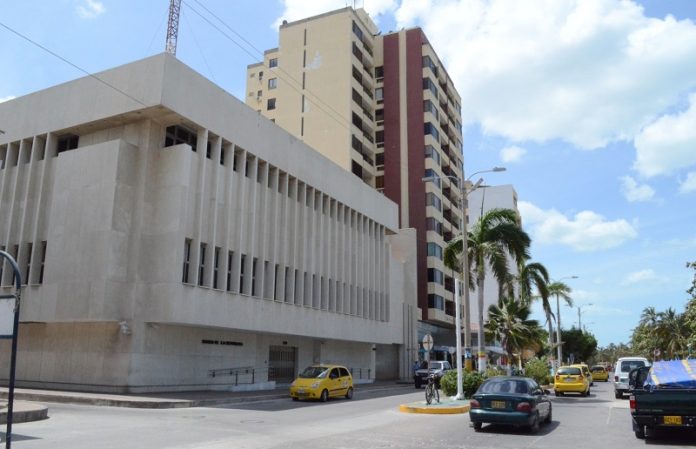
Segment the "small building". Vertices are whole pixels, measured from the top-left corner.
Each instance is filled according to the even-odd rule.
[[[54,387],[87,391],[142,392],[211,389],[267,388],[291,381],[304,366],[318,362],[340,363],[352,369],[357,383],[381,378],[408,378],[416,350],[416,238],[414,229],[399,229],[398,205],[171,56],[162,54],[0,103],[0,122],[5,133],[0,135],[0,248],[14,255],[22,271],[23,288],[20,321],[17,385],[27,387]],[[11,291],[12,274],[6,265],[0,276],[0,294]],[[0,342],[0,365],[7,366],[10,345]]]

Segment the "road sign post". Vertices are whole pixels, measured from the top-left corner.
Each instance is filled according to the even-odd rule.
[[[0,264],[5,264],[3,259],[7,259],[13,270],[15,285],[15,294],[10,294],[0,295],[0,339],[12,339],[11,350],[10,372],[8,390],[8,406],[5,442],[5,449],[11,449],[14,394],[18,331],[19,323],[21,282],[21,275],[16,262],[13,257],[4,251],[0,251]],[[12,325],[8,325],[11,321]]]

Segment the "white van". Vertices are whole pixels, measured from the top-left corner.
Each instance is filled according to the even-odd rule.
[[[617,360],[614,371],[614,383],[615,397],[618,399],[622,398],[624,393],[628,393],[628,375],[631,370],[646,366],[650,366],[650,362],[644,357],[622,357]]]

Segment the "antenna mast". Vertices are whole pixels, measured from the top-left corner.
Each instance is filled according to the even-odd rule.
[[[179,21],[181,0],[170,0],[168,24],[166,42],[165,51],[175,56],[176,55]]]

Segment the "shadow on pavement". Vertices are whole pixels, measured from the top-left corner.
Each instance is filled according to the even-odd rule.
[[[361,390],[356,387],[353,399],[349,400],[344,398],[332,398],[326,403],[314,400],[307,400],[293,401],[290,397],[279,399],[270,399],[266,401],[218,405],[210,407],[212,408],[263,411],[282,411],[294,409],[346,402],[359,401],[378,398],[407,395],[413,393],[412,389],[397,387],[396,388],[372,389]]]
[[[13,431],[12,434],[12,442],[23,441],[38,440],[42,438],[40,438],[34,437],[26,435],[18,434]],[[6,442],[6,432],[2,431],[4,432],[0,432],[0,442],[2,443],[2,447],[4,447]]]
[[[689,445],[693,446],[696,445],[696,430],[686,428],[664,429],[657,428],[648,433],[648,437],[644,440],[646,445],[665,446],[671,446],[673,445],[678,446]]]
[[[534,434],[529,432],[528,428],[509,426],[511,425],[493,424],[484,425],[479,433],[493,433],[509,435],[515,435],[535,437],[544,436],[549,434],[555,430],[560,424],[558,421],[553,421],[548,424],[542,424],[538,433]]]

